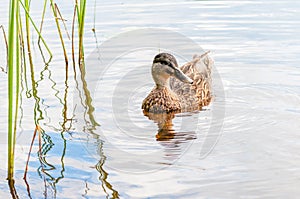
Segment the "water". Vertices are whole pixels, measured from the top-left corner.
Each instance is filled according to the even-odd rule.
[[[179,1],[165,2],[153,1],[119,2],[104,1],[96,3],[96,38],[91,30],[94,26],[94,2],[88,2],[85,43],[85,51],[87,59],[86,69],[86,77],[82,79],[78,68],[75,82],[72,63],[69,67],[69,76],[66,82],[64,59],[50,10],[47,12],[44,35],[54,54],[54,58],[48,68],[44,66],[35,40],[33,46],[36,72],[34,78],[37,83],[37,96],[33,98],[26,98],[26,84],[23,82],[22,99],[16,149],[15,184],[19,198],[111,198],[115,197],[128,198],[297,198],[299,194],[300,176],[299,134],[300,98],[299,38],[300,28],[299,2],[291,1]],[[157,48],[141,49],[133,49],[112,62],[107,69],[104,64],[106,55],[103,46],[104,42],[121,33],[141,28],[161,28],[178,32],[189,38],[206,50],[211,50],[216,67],[214,79],[216,94],[214,102],[203,111],[176,115],[172,122],[175,136],[163,141],[157,139],[158,127],[156,123],[144,116],[140,109],[141,102],[153,86],[150,75],[150,66],[154,55],[164,46],[163,41],[159,44],[149,41]],[[0,173],[1,178],[0,187],[1,198],[11,198],[6,179],[6,136],[7,122],[6,111],[0,111],[1,122]],[[38,139],[35,140],[30,159],[27,177],[28,187],[22,179],[31,140],[35,126],[35,120],[45,131],[42,137],[42,155],[38,155]],[[70,30],[73,12],[69,2],[57,1]],[[1,72],[1,110],[7,110],[6,74]],[[195,53],[187,49],[185,54],[175,53],[181,64]],[[7,3],[1,9],[0,24],[7,25]],[[210,139],[219,141],[207,155],[202,153]],[[32,8],[33,18],[39,22],[41,5],[35,4]],[[221,131],[210,131],[210,127],[222,121]],[[116,49],[112,47],[111,54],[118,49],[129,48],[123,40]],[[1,66],[5,65],[5,48],[1,45]],[[88,90],[93,100],[90,107],[85,100]],[[225,120],[213,116],[220,116],[225,102]],[[27,70],[28,89],[32,89],[30,76]],[[100,52],[100,63],[97,56],[88,56],[93,52]],[[96,109],[91,115],[85,110],[90,110],[92,106]],[[93,116],[100,125],[93,125]],[[83,83],[86,79],[87,87],[86,91]],[[83,96],[82,100],[77,96]]]

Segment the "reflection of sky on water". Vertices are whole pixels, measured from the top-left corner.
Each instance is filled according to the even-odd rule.
[[[47,172],[54,178],[64,177],[56,183],[57,199],[68,193],[71,199],[83,195],[90,198],[105,197],[106,193],[111,196],[116,192],[108,188],[110,184],[124,198],[137,197],[142,198],[150,197],[185,198],[214,197],[230,198],[247,196],[254,197],[274,197],[293,196],[299,194],[297,174],[299,173],[299,142],[296,142],[300,128],[298,120],[300,111],[299,104],[300,83],[299,60],[299,18],[299,2],[293,1],[175,1],[169,2],[149,1],[112,2],[108,0],[97,3],[96,25],[97,39],[100,44],[107,39],[123,31],[146,27],[159,27],[177,31],[192,39],[204,48],[211,51],[225,88],[226,102],[226,116],[222,135],[214,151],[204,159],[199,159],[199,147],[205,134],[210,110],[201,112],[198,127],[204,131],[195,135],[196,139],[187,141],[195,143],[185,150],[185,143],[181,144],[182,148],[172,148],[175,142],[156,142],[157,125],[145,117],[138,111],[139,101],[143,96],[138,94],[132,98],[133,109],[130,116],[139,127],[146,127],[150,129],[140,134],[133,132],[129,135],[116,133],[114,123],[108,118],[110,100],[103,98],[101,107],[96,107],[96,113],[99,117],[101,126],[96,128],[94,134],[101,130],[112,133],[106,136],[125,150],[136,150],[140,152],[160,150],[162,153],[157,163],[151,159],[143,163],[154,167],[159,164],[174,163],[160,171],[141,174],[127,173],[112,169],[119,163],[130,167],[132,162],[126,157],[115,158],[109,145],[82,129],[70,130],[71,134],[64,132],[65,142],[59,131],[62,120],[62,106],[55,94],[62,99],[64,95],[64,63],[59,61],[62,57],[60,45],[52,18],[46,20],[44,34],[53,52],[59,54],[50,65],[51,79],[48,70],[44,71],[44,81],[39,82],[38,93],[42,100],[41,109],[47,113],[41,123],[54,144],[45,159],[56,168]],[[16,167],[16,186],[21,198],[28,196],[22,179],[25,163],[34,127],[32,116],[34,101],[24,98],[23,103],[24,114],[22,125],[22,134],[18,136]],[[29,181],[34,198],[42,196],[41,190],[45,190],[43,178],[50,179],[44,172],[40,178],[37,171],[40,166],[37,156],[38,144],[36,139],[29,166]],[[87,56],[96,46],[92,31],[93,23],[93,1],[89,1],[86,26],[85,51]],[[0,148],[1,154],[6,154],[6,113],[1,110]],[[5,155],[0,155],[1,166],[0,171],[1,180],[0,187],[1,196],[9,198],[5,180],[6,173],[5,169],[6,163]],[[66,1],[57,1],[65,18],[70,19],[74,13]],[[184,127],[180,125],[180,117],[176,117],[173,121],[175,132],[193,131],[188,126]],[[36,54],[37,82],[43,67],[37,47],[33,44]],[[8,13],[6,4],[0,8],[1,13],[0,24],[6,25]],[[144,67],[153,60],[149,53],[133,54],[139,56],[139,60],[150,60],[141,63]],[[6,92],[3,88],[1,95],[0,109],[6,111]],[[128,138],[142,138],[147,141],[129,146]],[[40,15],[38,6],[32,4],[33,19],[38,19]],[[6,88],[6,75],[0,72],[0,87]],[[164,158],[164,154],[178,154],[180,158],[173,163],[173,159]],[[75,85],[73,77],[69,77],[70,99]],[[48,196],[55,193],[48,186]],[[134,63],[134,56],[125,62]],[[5,65],[1,55],[0,66]],[[144,87],[137,92],[147,92]],[[104,83],[102,90],[109,90]],[[118,71],[110,71],[117,77]],[[71,20],[67,20],[69,31]],[[6,49],[1,45],[0,52]],[[113,83],[116,79],[106,80]],[[51,13],[48,6],[48,18]],[[65,154],[62,159],[65,144]],[[116,63],[121,67],[123,63]]]

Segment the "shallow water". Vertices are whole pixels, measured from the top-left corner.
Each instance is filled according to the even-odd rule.
[[[176,1],[162,3],[158,1],[115,2],[104,1],[96,3],[96,38],[91,30],[94,26],[94,2],[89,2],[88,6],[85,42],[86,64],[86,77],[81,76],[78,66],[76,76],[70,63],[68,78],[66,80],[64,58],[49,9],[46,19],[44,35],[55,56],[48,67],[44,65],[35,40],[33,44],[34,58],[36,71],[34,77],[37,88],[37,95],[27,99],[26,85],[23,81],[22,99],[16,149],[15,184],[19,198],[210,198],[297,198],[299,194],[300,176],[300,145],[298,141],[300,126],[299,122],[300,110],[300,57],[297,56],[300,49],[300,3],[293,1]],[[181,64],[193,56],[192,46],[177,50],[186,40],[179,41],[176,36],[161,41],[150,40],[141,42],[139,48],[131,44],[136,44],[140,40],[123,39],[135,35],[125,31],[141,30],[139,28],[161,28],[168,31],[175,31],[186,37],[191,39],[205,50],[211,50],[211,56],[215,59],[214,80],[215,97],[212,104],[201,111],[176,115],[172,121],[174,134],[161,140],[157,139],[158,127],[156,123],[144,116],[140,108],[142,100],[153,87],[150,72],[150,67],[153,56],[161,50],[173,51]],[[0,175],[0,198],[10,198],[6,177],[6,136],[7,122],[6,111],[1,111],[0,116],[1,120]],[[31,140],[36,122],[45,130],[42,136],[42,155],[38,154],[38,140],[36,139],[32,150],[27,177],[28,187],[22,179]],[[70,31],[73,12],[69,2],[57,1]],[[7,110],[6,74],[0,72],[1,110]],[[7,3],[1,9],[0,24],[7,24]],[[42,5],[36,5],[32,7],[33,18],[38,21]],[[155,33],[148,29],[143,36],[156,37]],[[27,70],[28,89],[31,90],[31,78]],[[117,58],[113,56],[123,50],[130,49]],[[5,65],[5,58],[1,57],[0,67]],[[5,55],[5,48],[1,45],[1,55]],[[91,105],[86,99],[92,99]]]

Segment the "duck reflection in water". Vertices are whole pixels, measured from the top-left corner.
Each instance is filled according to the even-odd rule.
[[[161,53],[155,56],[153,62],[151,71],[155,86],[148,96],[143,100],[142,107],[144,115],[158,124],[158,132],[156,136],[158,141],[164,141],[174,139],[175,135],[187,139],[194,139],[196,136],[185,136],[189,133],[181,133],[181,135],[176,134],[173,128],[172,120],[175,116],[176,113],[190,112],[197,110],[201,110],[203,106],[208,106],[212,99],[211,82],[211,71],[213,60],[208,56],[208,52],[201,55],[195,55],[192,60],[179,68],[176,60],[174,56],[168,53]]]
[[[146,112],[144,112],[145,117],[146,116],[151,120],[155,122],[158,126],[158,131],[156,135],[156,140],[159,141],[169,141],[174,140],[176,141],[172,143],[176,145],[189,140],[196,139],[196,135],[194,131],[184,132],[179,131],[175,132],[172,120],[174,119],[175,115],[175,113],[162,113],[158,114]]]
[[[158,141],[167,141],[173,139],[174,139],[175,135],[175,130],[174,132],[172,120],[175,116],[175,114],[173,113],[168,113],[170,114],[164,113],[158,114],[146,112],[144,112],[144,115],[148,117],[149,119],[154,121],[158,126],[158,131],[156,135],[157,142]]]

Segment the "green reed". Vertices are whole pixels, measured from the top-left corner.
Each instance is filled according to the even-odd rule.
[[[8,56],[7,60],[8,68],[8,180],[12,180],[14,173],[14,162],[16,135],[16,129],[18,108],[20,80],[20,54],[19,31],[19,0],[10,0],[9,17],[8,42]]]
[[[30,41],[30,30],[29,15],[30,5],[29,0],[24,0],[25,4],[25,8],[27,11],[27,13],[25,15],[26,33],[27,46],[28,54],[29,62],[32,67],[33,64],[31,52]]]
[[[1,31],[2,29],[2,33],[3,35],[6,48],[6,59],[8,56],[8,43],[5,31],[3,26],[1,24],[0,26]],[[7,72],[7,69],[2,68],[0,69],[4,72]]]
[[[66,65],[68,65],[68,58],[66,49],[63,38],[61,29],[58,19],[59,14],[61,19],[63,22],[64,18],[63,20],[60,14],[59,10],[56,3],[55,4],[53,0],[50,0],[50,4],[52,9],[55,20],[55,21],[59,35],[60,39],[64,54],[65,60]]]
[[[86,0],[80,0],[78,4],[78,0],[75,1],[75,6],[77,14],[78,30],[79,46],[78,45],[79,51],[79,63],[81,63],[84,59],[84,50],[83,46],[84,28],[85,15],[86,7]]]
[[[49,57],[48,64],[51,60],[53,55],[45,41],[45,40],[42,36],[40,31],[35,24],[31,17],[29,13],[29,10],[30,6],[28,2],[28,6],[24,5],[22,1],[18,1],[23,8],[26,14],[25,17],[27,21],[28,19],[31,23],[31,24],[35,30],[43,44],[49,54],[50,58]],[[27,26],[27,23],[26,24],[26,30],[28,30],[28,31],[27,34],[29,34],[29,22]],[[29,41],[30,43],[30,40],[27,40],[27,42]],[[28,29],[27,28],[27,27],[28,25]],[[19,22],[20,24],[20,21]],[[20,25],[21,27],[21,24]]]
[[[16,138],[16,134],[19,102],[20,90],[21,66],[25,72],[26,77],[26,62],[30,62],[30,71],[32,76],[34,72],[31,47],[32,42],[31,40],[30,27],[32,26],[38,35],[38,44],[39,44],[40,39],[48,52],[50,57],[48,62],[46,64],[50,62],[52,58],[52,54],[44,39],[41,34],[43,21],[45,13],[47,0],[44,0],[44,7],[42,15],[42,21],[40,27],[38,28],[33,21],[30,15],[30,0],[10,0],[8,33],[7,50],[7,62],[8,84],[8,180],[13,180],[14,172],[14,162]],[[78,31],[78,38],[79,42],[78,46],[79,60],[79,65],[84,68],[84,51],[83,46],[84,28],[84,24],[86,5],[86,0],[76,0],[74,13],[77,13]],[[65,27],[64,20],[54,0],[50,0],[50,3],[61,42],[61,46],[62,46],[66,64],[68,63],[67,52],[65,46],[59,21],[60,19]],[[20,7],[22,7],[25,14],[24,18],[21,17],[20,12]],[[64,117],[67,122],[67,109],[65,109]],[[91,119],[96,126],[97,124],[92,116]],[[25,24],[24,28],[22,25],[22,19],[24,19]],[[68,68],[66,66],[66,76],[68,76],[67,72]],[[93,106],[89,109],[93,112]],[[27,45],[27,49],[25,50],[25,45]],[[25,30],[23,35],[23,28]],[[34,89],[33,85],[32,89]]]
[[[18,112],[20,89],[20,78],[21,58],[22,52],[20,43],[24,43],[23,37],[21,20],[20,11],[20,5],[22,6],[26,14],[25,17],[26,27],[27,43],[29,59],[30,64],[32,67],[32,62],[30,46],[30,21],[39,35],[40,34],[37,28],[33,22],[29,14],[29,9],[30,5],[28,0],[24,0],[25,6],[22,1],[16,0],[10,0],[9,13],[8,31],[7,54],[7,62],[8,84],[8,180],[13,180],[14,172],[14,159],[15,153],[16,135]],[[41,37],[44,44],[50,55],[50,60],[52,56],[51,52],[45,42],[43,38]],[[23,51],[24,61],[25,65],[25,54]]]

